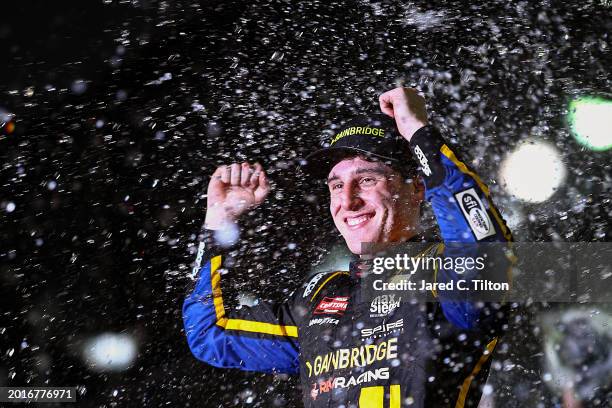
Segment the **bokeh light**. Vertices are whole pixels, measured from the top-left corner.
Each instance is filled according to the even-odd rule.
[[[219,229],[214,231],[214,238],[217,244],[223,247],[230,247],[236,243],[237,243],[240,237],[240,229],[236,223],[226,223]]]
[[[132,336],[127,334],[105,333],[94,337],[86,341],[83,351],[83,357],[88,367],[95,371],[121,371],[127,369],[133,362],[137,354],[137,348],[136,343]]]
[[[577,141],[588,148],[597,151],[601,151],[606,150],[612,147],[612,101],[601,98],[589,97],[581,97],[570,102],[568,117],[569,124],[573,134]]]
[[[557,149],[548,143],[537,141],[529,141],[521,144],[505,158],[501,165],[500,180],[503,187],[512,195],[524,201],[533,203],[542,202],[550,198],[563,182],[566,174],[565,166]]]
[[[5,125],[5,130],[7,134],[10,134],[14,132],[15,128],[15,124],[12,122],[10,122]]]

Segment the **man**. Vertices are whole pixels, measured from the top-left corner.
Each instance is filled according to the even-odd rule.
[[[309,175],[326,177],[330,195],[330,211],[335,224],[356,259],[348,270],[316,274],[284,304],[269,305],[263,302],[228,315],[223,305],[219,269],[223,264],[225,250],[216,245],[212,237],[213,233],[236,223],[242,214],[263,202],[270,189],[263,167],[246,163],[220,167],[214,172],[208,187],[208,202],[203,243],[208,261],[200,271],[195,289],[185,300],[183,311],[185,329],[190,349],[197,358],[213,366],[257,371],[300,374],[304,392],[303,401],[306,407],[417,407],[478,406],[494,348],[506,320],[505,309],[498,304],[453,298],[434,290],[430,302],[406,302],[392,295],[373,298],[362,289],[371,266],[369,244],[409,242],[420,243],[429,239],[420,226],[420,207],[424,197],[431,203],[444,241],[470,243],[511,241],[511,235],[491,201],[487,188],[428,124],[424,100],[414,89],[396,88],[381,95],[379,102],[383,115],[357,118],[342,128],[330,141],[329,147],[309,155],[305,169]],[[467,278],[449,269],[439,269],[433,279],[438,282],[452,282]],[[439,254],[444,250],[442,245],[420,244],[427,254]],[[416,177],[413,156],[419,164],[420,177]]]

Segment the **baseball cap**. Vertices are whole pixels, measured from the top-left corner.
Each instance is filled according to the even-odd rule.
[[[393,119],[383,114],[371,114],[357,117],[343,124],[337,132],[325,143],[324,147],[308,155],[302,168],[306,173],[319,178],[327,177],[331,169],[336,163],[344,158],[353,157],[357,155],[362,155],[378,159],[399,170],[404,174],[411,174],[416,172],[416,167],[408,143],[400,134]]]

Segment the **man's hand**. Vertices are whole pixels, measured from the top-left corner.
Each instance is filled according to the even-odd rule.
[[[207,197],[207,209],[205,223],[205,228],[212,230],[224,229],[228,224],[235,223],[242,214],[248,210],[261,204],[268,195],[270,188],[267,178],[262,166],[258,163],[253,166],[245,162],[241,164],[235,163],[218,167],[212,176],[208,186]]]
[[[396,124],[402,136],[408,141],[410,141],[415,132],[421,128],[427,125],[427,115],[425,103],[425,99],[417,93],[417,89],[399,87],[381,94],[379,100],[381,111],[385,114],[395,119]]]

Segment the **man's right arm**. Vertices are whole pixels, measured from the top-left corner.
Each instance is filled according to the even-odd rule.
[[[228,248],[217,247],[213,238],[214,231],[219,231],[223,236],[223,231],[235,227],[240,216],[263,202],[269,192],[269,186],[265,173],[260,165],[240,164],[235,163],[228,166],[220,166],[213,174],[208,186],[205,228],[198,252],[198,260],[207,259],[202,269],[197,265],[198,274],[195,289],[185,300],[183,308],[183,318],[188,343],[192,352],[198,359],[217,367],[228,367],[252,371],[298,373],[298,358],[297,325],[291,309],[292,301],[274,306],[261,302],[252,307],[244,307],[231,316],[226,312],[221,289],[221,271]]]
[[[250,371],[277,372],[294,374],[298,372],[298,359],[297,326],[289,302],[271,306],[263,301],[251,307],[244,307],[229,315],[225,308],[221,288],[221,276],[220,271],[225,258],[225,251],[215,246],[210,231],[205,231],[203,243],[205,249],[207,261],[199,271],[195,288],[191,294],[185,299],[183,307],[183,319],[188,344],[195,357],[215,367],[236,368]]]

